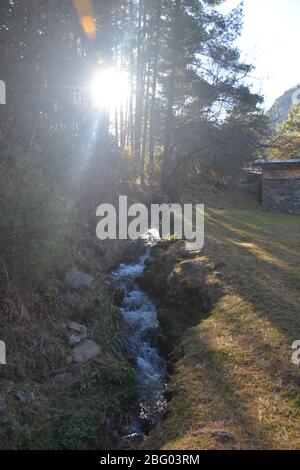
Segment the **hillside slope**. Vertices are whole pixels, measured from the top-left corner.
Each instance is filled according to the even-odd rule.
[[[276,99],[275,103],[273,105],[267,113],[271,120],[272,126],[275,129],[277,125],[281,124],[287,119],[290,108],[294,103],[294,99],[296,95],[299,100],[300,90],[300,85],[298,85],[293,88],[286,91],[283,95]],[[298,89],[299,95],[295,94]]]

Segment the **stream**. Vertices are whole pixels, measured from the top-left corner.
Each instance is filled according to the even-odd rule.
[[[122,315],[132,332],[129,339],[131,354],[134,360],[139,388],[139,414],[131,419],[127,426],[127,436],[124,437],[130,442],[130,437],[134,443],[134,436],[146,437],[146,433],[158,423],[162,418],[166,410],[167,404],[165,396],[167,381],[167,366],[166,362],[160,355],[158,350],[153,344],[159,333],[159,326],[157,318],[157,309],[155,303],[146,292],[140,289],[135,280],[139,277],[143,275],[144,267],[144,263],[147,258],[151,258],[151,250],[152,240],[148,240],[145,253],[140,258],[136,264],[121,264],[117,270],[112,273],[112,278],[115,285],[125,291],[125,297],[120,307]]]

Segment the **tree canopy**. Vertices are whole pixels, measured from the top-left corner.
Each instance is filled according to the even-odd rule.
[[[243,15],[241,5],[225,16],[217,10],[222,0],[114,0],[95,2],[60,0],[2,0],[0,7],[0,49],[2,78],[7,84],[7,105],[0,108],[2,154],[1,159],[1,175],[5,196],[1,212],[4,259],[10,265],[23,245],[24,234],[29,233],[34,249],[46,240],[51,252],[55,243],[49,232],[59,236],[69,217],[69,207],[79,207],[85,211],[87,223],[107,190],[132,180],[150,183],[159,181],[172,198],[178,198],[178,181],[190,175],[199,166],[207,176],[222,182],[230,180],[256,152],[256,145],[263,131],[261,97],[252,93],[243,80],[252,69],[251,65],[242,63],[235,42],[241,31]],[[105,106],[94,106],[90,85],[98,74],[103,75],[95,92],[105,101]],[[49,207],[54,210],[51,231],[46,223]],[[118,101],[114,96],[118,96],[126,80],[126,94]],[[29,258],[33,248],[24,250]],[[31,207],[24,213],[24,204]],[[11,215],[6,217],[7,209]]]

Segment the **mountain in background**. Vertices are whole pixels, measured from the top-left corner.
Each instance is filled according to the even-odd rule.
[[[292,105],[297,103],[296,99],[300,105],[300,83],[296,86],[286,91],[282,96],[278,98],[270,109],[267,113],[271,120],[272,126],[275,129],[277,125],[281,124],[287,119],[289,111]]]

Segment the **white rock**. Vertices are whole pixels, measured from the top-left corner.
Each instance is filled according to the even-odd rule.
[[[24,403],[28,401],[29,397],[27,392],[23,390],[18,390],[17,392],[16,390],[15,396],[16,400],[18,400],[20,402]]]
[[[101,349],[99,345],[97,345],[94,341],[87,339],[81,343],[75,346],[72,351],[72,357],[74,362],[79,364],[83,364],[93,359],[101,353]]]
[[[87,327],[78,323],[77,323],[73,321],[69,321],[67,325],[70,330],[74,332],[78,333],[82,335],[87,335]]]
[[[76,376],[71,373],[67,372],[63,372],[61,373],[56,375],[54,378],[55,381],[61,383],[72,386],[73,385],[78,381],[76,377]]]
[[[77,271],[76,272],[75,270],[68,273],[66,273],[66,280],[69,286],[75,289],[77,289],[81,287],[90,287],[94,280],[94,278],[88,274],[83,272]]]
[[[75,333],[72,333],[68,336],[68,340],[69,346],[73,347],[78,344],[87,337],[82,335],[78,333],[73,332]]]

